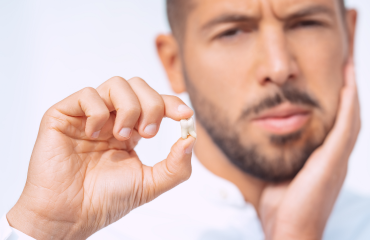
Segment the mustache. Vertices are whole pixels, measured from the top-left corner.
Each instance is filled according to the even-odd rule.
[[[311,96],[309,94],[298,89],[286,86],[283,86],[280,93],[277,93],[273,96],[268,97],[264,99],[254,106],[248,107],[244,109],[241,115],[240,119],[247,117],[252,114],[257,114],[264,110],[277,106],[285,102],[289,102],[293,104],[305,105],[321,109],[321,106],[318,101]]]

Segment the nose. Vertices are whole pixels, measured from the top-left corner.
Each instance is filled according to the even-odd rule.
[[[298,69],[293,55],[289,50],[286,37],[283,29],[279,29],[278,27],[271,26],[264,29],[261,29],[260,36],[258,43],[258,51],[260,55],[257,68],[257,78],[259,83],[263,85],[269,83],[273,83],[280,86],[288,81],[296,78]]]

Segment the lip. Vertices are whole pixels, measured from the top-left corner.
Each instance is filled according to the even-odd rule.
[[[257,127],[261,128],[266,131],[274,134],[283,135],[293,133],[299,130],[306,124],[310,117],[311,112],[306,108],[288,103],[284,103],[273,108],[263,111],[255,117],[252,121]]]

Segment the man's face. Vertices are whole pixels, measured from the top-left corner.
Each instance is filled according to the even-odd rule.
[[[182,46],[184,71],[187,87],[198,121],[207,131],[217,145],[234,164],[247,173],[267,181],[280,181],[293,178],[302,167],[309,156],[324,140],[334,123],[339,101],[339,95],[343,82],[343,68],[348,52],[343,16],[338,0],[192,0],[194,5],[187,17],[184,42]]]

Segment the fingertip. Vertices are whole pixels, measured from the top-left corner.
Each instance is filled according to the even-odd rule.
[[[101,130],[94,132],[91,136],[92,139],[97,139],[99,137]]]
[[[195,138],[189,136],[185,139],[181,138],[177,139],[179,140],[172,146],[171,151],[171,158],[175,159],[179,159],[175,161],[179,161],[181,159],[188,159],[188,156],[191,155],[195,142]]]
[[[170,118],[176,121],[180,121],[182,119],[187,119],[194,115],[194,111],[188,106],[179,98],[175,96],[166,95],[162,95],[162,98],[164,102],[165,106],[165,116]]]
[[[193,136],[190,136],[185,139],[181,138],[180,137],[179,142],[181,142],[183,151],[186,155],[188,155],[192,153],[196,140]]]
[[[154,123],[150,124],[148,124],[143,130],[143,131],[146,135],[148,137],[154,137],[157,133],[159,129],[158,126],[158,124]]]
[[[100,129],[96,127],[92,128],[91,125],[92,125],[91,123],[90,126],[86,126],[85,129],[85,134],[87,138],[94,140],[98,139],[101,134],[101,127]],[[89,125],[89,124],[85,124],[88,125]]]
[[[180,116],[178,116],[182,119],[187,118],[189,118],[194,115],[194,111],[191,108],[184,104],[180,104],[177,108],[177,111]]]
[[[128,127],[124,127],[119,130],[115,132],[114,133],[115,138],[120,141],[125,141],[130,139],[132,134],[132,129]]]

